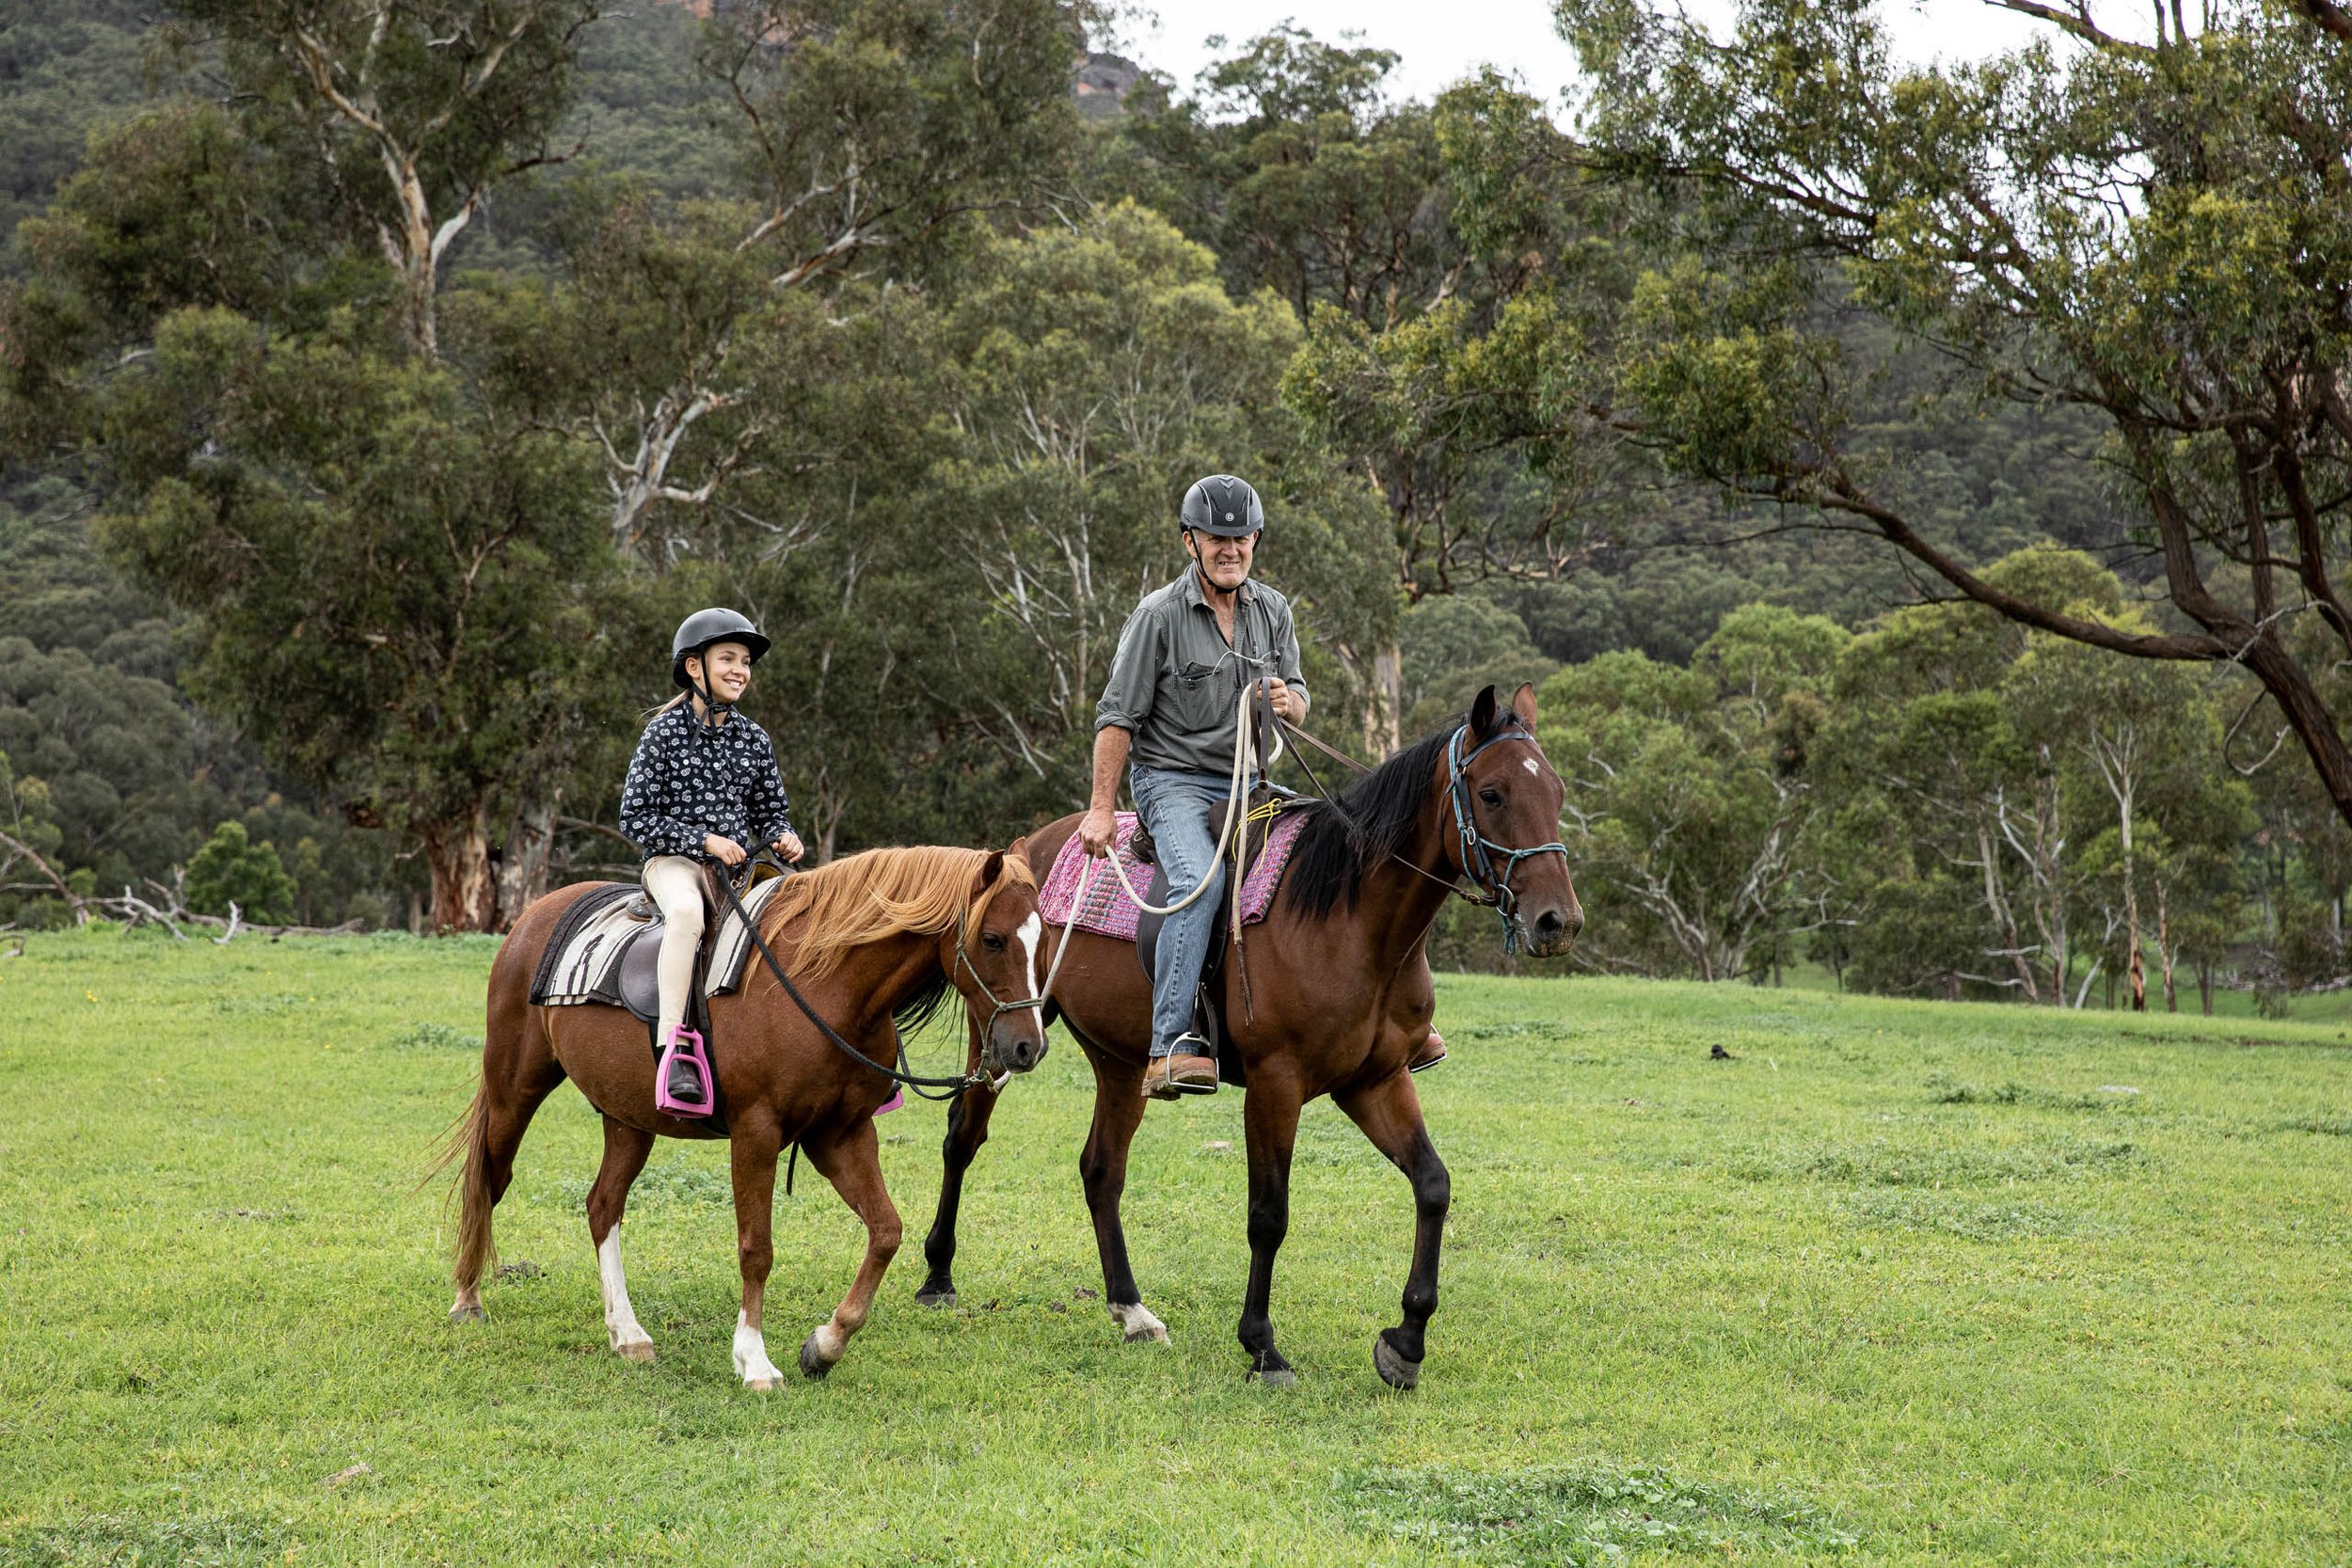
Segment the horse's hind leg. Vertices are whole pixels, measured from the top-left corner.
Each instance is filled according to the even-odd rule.
[[[604,1320],[612,1349],[624,1358],[650,1362],[656,1355],[655,1346],[636,1318],[628,1291],[621,1250],[620,1227],[629,1189],[646,1163],[656,1139],[654,1133],[626,1125],[608,1116],[604,1119],[605,1145],[602,1164],[588,1195],[586,1207],[591,1237],[596,1250]]]
[[[1424,1350],[1424,1327],[1437,1307],[1440,1243],[1450,1199],[1450,1176],[1428,1135],[1411,1076],[1400,1069],[1375,1085],[1340,1100],[1341,1106],[1369,1138],[1411,1181],[1416,1206],[1416,1235],[1410,1269],[1403,1297],[1403,1322],[1376,1337],[1374,1356],[1378,1374],[1394,1388],[1412,1389],[1417,1384]]]
[[[764,1341],[764,1292],[772,1263],[773,1195],[777,1159],[782,1148],[782,1135],[772,1112],[762,1106],[737,1116],[730,1132],[730,1166],[737,1220],[741,1297],[732,1353],[733,1365],[748,1388],[763,1391],[777,1388],[784,1377],[769,1357]]]
[[[457,1291],[449,1315],[453,1322],[479,1321],[486,1316],[480,1295],[481,1277],[494,1257],[492,1212],[511,1182],[515,1155],[538,1106],[565,1078],[542,1027],[535,1027],[524,1004],[495,998],[487,1013],[482,1079],[474,1101],[457,1135],[465,1162],[459,1186],[461,1213],[453,1276]]]
[[[1248,1236],[1251,1251],[1251,1268],[1237,1338],[1252,1358],[1251,1372],[1273,1387],[1295,1384],[1295,1374],[1275,1346],[1269,1312],[1275,1258],[1287,1234],[1290,1171],[1302,1100],[1293,1083],[1254,1073],[1246,1093],[1244,1112],[1248,1164]]]
[[[887,1193],[879,1159],[879,1139],[871,1117],[861,1117],[848,1133],[804,1144],[812,1161],[867,1227],[867,1246],[850,1289],[828,1321],[812,1331],[801,1348],[799,1361],[802,1371],[811,1378],[823,1378],[842,1357],[849,1338],[865,1324],[884,1274],[901,1241],[900,1219]]]
[[[1129,1151],[1147,1102],[1140,1092],[1143,1068],[1093,1053],[1097,1087],[1093,1122],[1081,1156],[1080,1168],[1086,1198],[1092,1218],[1104,1277],[1106,1306],[1127,1342],[1168,1342],[1166,1324],[1142,1305],[1126,1249],[1120,1210]]]
[[[943,1183],[933,1224],[924,1242],[927,1275],[915,1300],[928,1307],[952,1307],[957,1299],[951,1270],[957,1247],[957,1227],[962,1187],[966,1172],[986,1138],[997,1095],[982,1085],[964,1089],[950,1104],[943,1148]]]

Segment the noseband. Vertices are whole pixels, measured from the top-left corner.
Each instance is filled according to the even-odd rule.
[[[1035,1009],[1040,1011],[1039,1029],[1042,1039],[1045,1025],[1041,1011],[1048,1000],[1047,993],[1009,1002],[999,999],[978,972],[968,953],[968,938],[971,909],[958,922],[956,959],[959,974],[968,974],[974,983],[991,1001],[993,1008],[981,1028],[981,1058],[977,1082],[985,1084],[994,1092],[999,1092],[1011,1074],[995,1057],[994,1023],[1005,1014]],[[1050,994],[1050,977],[1045,990]]]
[[[1457,861],[1475,892],[1457,890],[1460,896],[1474,904],[1497,909],[1502,925],[1506,956],[1518,952],[1521,924],[1517,915],[1518,896],[1510,881],[1521,861],[1556,851],[1566,862],[1570,853],[1564,842],[1556,841],[1523,848],[1495,843],[1479,832],[1470,809],[1467,770],[1470,763],[1489,748],[1513,740],[1535,744],[1535,737],[1522,729],[1508,727],[1465,752],[1470,729],[1467,724],[1456,730],[1448,744],[1449,791],[1457,836]],[[1504,857],[1498,871],[1496,856]]]

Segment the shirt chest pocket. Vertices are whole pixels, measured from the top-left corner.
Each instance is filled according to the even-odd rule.
[[[1229,672],[1193,660],[1171,671],[1163,688],[1177,729],[1191,736],[1209,733],[1232,726],[1236,693]]]

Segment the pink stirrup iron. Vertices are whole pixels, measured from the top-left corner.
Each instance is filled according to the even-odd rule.
[[[657,1061],[657,1110],[673,1117],[694,1118],[709,1116],[715,1108],[715,1080],[707,1058],[702,1035],[681,1023],[674,1026]],[[704,1093],[698,1101],[673,1095],[671,1087],[673,1064],[681,1053],[696,1067]]]

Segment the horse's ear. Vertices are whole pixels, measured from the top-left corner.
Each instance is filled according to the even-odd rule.
[[[1003,852],[991,850],[979,867],[971,890],[972,895],[976,898],[996,881],[1002,873],[1004,865]]]
[[[1537,728],[1537,708],[1535,689],[1532,683],[1522,682],[1513,695],[1510,705],[1532,734]]]
[[[1470,712],[1469,724],[1473,738],[1483,738],[1490,733],[1494,725],[1498,711],[1495,689],[1491,684],[1482,689],[1474,700]]]

